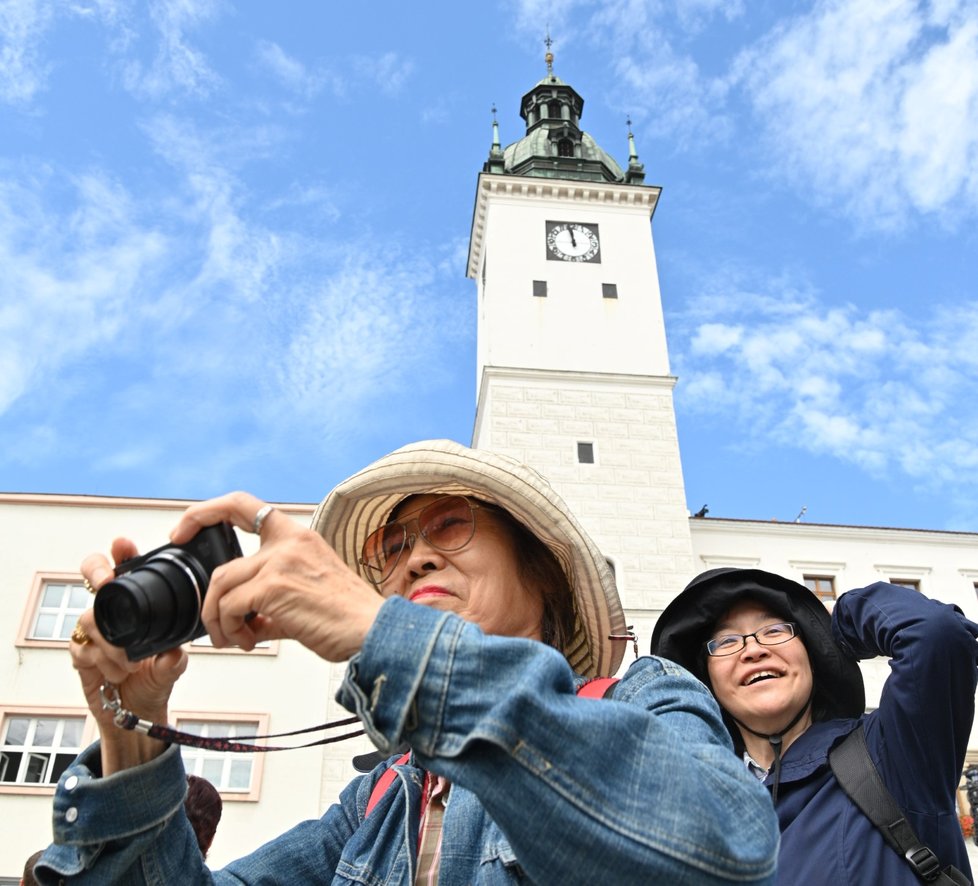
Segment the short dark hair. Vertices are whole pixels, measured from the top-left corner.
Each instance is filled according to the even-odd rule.
[[[541,626],[542,641],[562,652],[566,649],[575,634],[576,615],[573,594],[569,580],[551,550],[522,523],[503,508],[480,501],[482,505],[501,518],[500,522],[508,531],[515,547],[520,576],[530,589],[539,594],[544,608]]]
[[[187,775],[188,787],[184,805],[187,816],[194,830],[201,853],[205,858],[213,840],[223,811],[223,802],[217,789],[206,779],[193,775]]]
[[[34,876],[33,871],[35,865],[43,853],[43,850],[37,850],[29,857],[25,863],[22,876],[22,883],[26,886],[37,886],[38,882]]]

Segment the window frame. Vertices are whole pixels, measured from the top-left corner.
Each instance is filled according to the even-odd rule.
[[[254,752],[247,754],[209,751],[202,749],[180,746],[187,774],[197,774],[208,779],[218,791],[224,802],[256,802],[260,800],[262,779],[266,754],[261,752]],[[207,776],[196,770],[193,761],[197,759],[204,759],[207,754],[218,754],[223,758],[250,757],[252,765],[250,788],[246,791],[234,790],[222,787]],[[255,724],[245,734],[266,735],[269,731],[270,714],[266,713],[176,711],[171,713],[171,720],[177,730],[186,731],[188,722],[198,722],[239,725],[246,724]],[[261,740],[253,743],[262,744]]]
[[[804,574],[802,583],[824,603],[828,604],[833,603],[838,600],[838,593],[835,581],[835,576],[823,574],[818,575],[810,574]],[[828,582],[831,596],[826,596],[819,590],[817,584],[820,582]],[[809,581],[815,582],[817,587],[810,587]]]
[[[48,584],[61,584],[83,586],[82,576],[78,573],[69,573],[41,571],[35,573],[30,591],[22,615],[15,646],[22,647],[65,649],[70,640],[70,636],[63,638],[36,638],[30,636],[38,616],[41,602]]]
[[[5,734],[8,720],[12,718],[74,720],[81,721],[82,727],[78,745],[67,746],[63,753],[71,753],[72,760],[94,740],[97,729],[95,722],[86,708],[63,706],[51,706],[0,704],[0,738]],[[57,781],[38,783],[0,782],[0,795],[20,795],[53,796],[57,785]],[[28,753],[28,748],[37,748],[50,747],[52,756],[57,753],[54,744],[50,746],[36,745],[23,745],[24,753]],[[0,745],[1,752],[8,745]]]

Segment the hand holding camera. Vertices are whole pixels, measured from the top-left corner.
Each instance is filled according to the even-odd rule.
[[[100,588],[95,598],[94,617],[102,636],[113,645],[124,648],[130,661],[138,661],[203,636],[206,632],[201,615],[211,576],[217,567],[243,555],[233,528],[226,522],[202,529],[185,544],[167,544],[145,554],[122,562],[115,569],[115,577]]]

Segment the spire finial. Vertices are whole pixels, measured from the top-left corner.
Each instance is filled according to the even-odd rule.
[[[554,56],[551,50],[553,43],[549,33],[549,26],[548,24],[544,42],[547,48],[547,51],[545,55],[545,60],[547,67],[548,76],[553,77],[553,66]]]
[[[640,163],[634,137],[632,130],[632,121],[629,113],[626,120],[628,135],[629,159],[628,168],[625,175],[625,181],[629,184],[643,184],[645,175],[644,168],[644,164]]]
[[[496,119],[497,108],[493,102],[491,109],[492,113],[492,140],[491,153],[499,152],[501,147],[499,139],[499,134],[497,118]]]

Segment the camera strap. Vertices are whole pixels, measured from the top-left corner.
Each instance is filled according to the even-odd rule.
[[[304,748],[333,743],[364,735],[364,730],[360,729],[298,745],[274,746],[252,744],[250,741],[293,736],[351,725],[360,721],[356,716],[349,717],[294,731],[258,736],[242,736],[240,741],[217,737],[206,737],[183,732],[166,725],[155,724],[141,718],[123,707],[117,686],[108,682],[99,687],[103,709],[113,712],[115,725],[120,728],[140,732],[160,741],[210,750],[237,753],[270,752]]]

